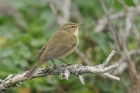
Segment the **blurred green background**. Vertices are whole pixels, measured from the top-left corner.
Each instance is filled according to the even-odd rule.
[[[22,71],[30,70],[37,61],[31,62],[30,61],[38,52],[51,36],[58,28],[61,24],[58,17],[62,17],[60,21],[63,20],[63,16],[66,20],[65,21],[80,23],[84,24],[79,31],[79,36],[80,42],[77,48],[82,53],[87,57],[90,62],[90,64],[94,65],[101,64],[108,56],[111,51],[115,49],[113,40],[110,36],[108,29],[100,33],[95,33],[95,28],[97,20],[105,16],[102,9],[99,1],[97,0],[49,0],[0,0],[0,79],[4,79],[10,74],[16,74]],[[116,74],[123,80],[119,82],[99,75],[95,75],[89,74],[83,75],[85,81],[85,85],[82,85],[78,78],[78,77],[71,75],[68,81],[67,80],[63,80],[58,76],[50,76],[47,78],[37,78],[32,80],[26,81],[20,87],[15,89],[11,88],[5,91],[5,93],[129,93],[127,89],[131,86],[128,70],[124,70],[122,74]],[[79,55],[75,52],[63,59],[70,63],[75,63],[80,64],[87,65]],[[123,8],[119,3],[113,0],[104,0],[106,5],[109,10],[112,6],[112,14],[122,10]],[[63,15],[62,10],[68,7],[64,5],[67,1],[70,1],[70,7],[68,17]],[[133,36],[130,36],[130,41],[133,45],[129,44],[129,48],[134,50],[136,42]],[[121,57],[117,52],[111,61],[112,63],[117,61]],[[134,6],[134,3],[130,0],[125,0],[126,4],[130,6]],[[42,65],[43,68],[47,65],[51,66],[53,65],[50,61]],[[57,65],[63,64],[59,60],[54,60]],[[122,19],[118,22],[123,25],[124,19]],[[57,16],[52,8],[56,8]],[[137,23],[139,26],[140,21],[137,19]],[[51,6],[50,1],[53,5],[53,7]]]

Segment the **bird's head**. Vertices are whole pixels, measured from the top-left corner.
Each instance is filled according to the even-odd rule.
[[[60,27],[58,31],[65,31],[69,33],[74,35],[78,35],[78,28],[83,24],[72,23],[69,23],[65,24],[61,26]]]

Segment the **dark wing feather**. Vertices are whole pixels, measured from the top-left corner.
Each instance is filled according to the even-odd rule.
[[[45,44],[37,54],[31,61],[33,61],[40,57],[44,50],[45,50],[47,43],[46,46]]]

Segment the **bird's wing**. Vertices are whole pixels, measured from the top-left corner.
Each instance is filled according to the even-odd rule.
[[[31,61],[33,61],[40,57],[43,52],[45,49],[47,44],[45,44],[41,49]]]
[[[57,58],[57,57],[62,55],[71,49],[76,46],[76,41],[75,44],[70,45],[72,46],[68,46],[60,45],[56,44],[56,47],[49,49],[48,50],[47,55],[46,53],[46,57],[44,61],[55,58]]]
[[[44,60],[45,61],[50,59],[55,58],[60,55],[61,55],[66,52],[68,51],[77,45],[77,39],[76,41],[77,38],[76,37],[72,35],[68,35],[68,34],[63,32],[59,32],[59,34],[54,34],[50,40],[49,39],[48,44],[45,49],[42,55],[45,55],[46,56]]]

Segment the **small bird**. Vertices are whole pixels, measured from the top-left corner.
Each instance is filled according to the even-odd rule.
[[[35,65],[24,77],[28,78],[28,79],[32,78],[32,76],[38,69],[43,63],[49,60],[52,60],[53,64],[54,63],[52,59],[58,59],[64,62],[64,61],[60,59],[63,58],[67,56],[73,52],[76,48],[78,44],[79,41],[78,36],[78,28],[83,24],[72,23],[69,23],[65,24],[61,26],[60,27],[51,37],[45,45],[31,61],[36,60],[34,59],[39,58],[38,62]],[[55,63],[54,65],[56,66]]]

